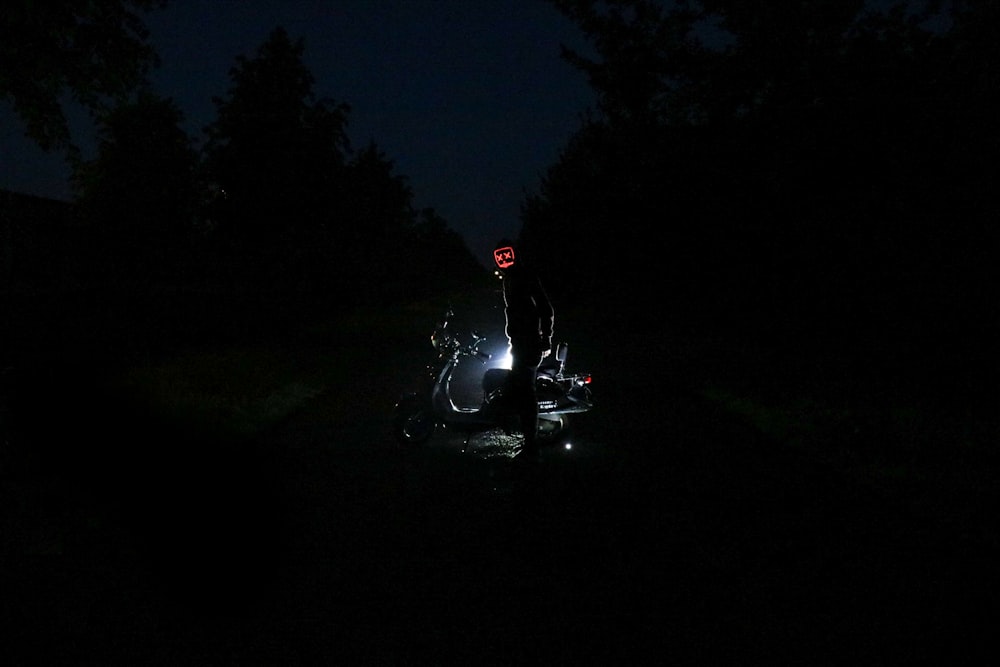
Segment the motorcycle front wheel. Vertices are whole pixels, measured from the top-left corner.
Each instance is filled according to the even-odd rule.
[[[434,433],[436,426],[436,421],[428,403],[416,396],[407,396],[399,401],[396,405],[393,412],[393,434],[398,443],[405,445],[419,445],[425,443]]]

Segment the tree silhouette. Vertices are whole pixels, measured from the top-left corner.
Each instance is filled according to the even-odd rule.
[[[419,212],[413,234],[405,247],[400,266],[404,267],[403,275],[411,290],[424,295],[430,294],[458,292],[468,288],[491,284],[490,276],[471,252],[462,237],[449,226],[446,220],[432,208],[424,208]]]
[[[652,0],[637,0],[601,3],[584,0],[552,0],[552,4],[578,24],[598,54],[600,60],[593,60],[563,46],[563,58],[586,74],[598,97],[599,110],[610,122],[643,125],[656,122],[682,108],[677,92],[691,74],[683,69],[699,46],[687,38],[699,15],[684,3],[676,3],[668,10],[663,3]]]
[[[49,0],[42,2],[27,0],[9,0],[0,14],[0,98],[9,101],[26,126],[26,134],[45,150],[67,150],[71,160],[79,156],[72,142],[63,107],[64,95],[68,95],[94,113],[105,111],[116,100],[120,101],[142,82],[149,67],[156,63],[156,54],[147,42],[148,32],[138,13],[165,6],[165,0],[93,0],[86,2],[71,0]]]
[[[463,244],[442,233],[434,237],[443,247],[429,248],[431,235],[420,231],[431,223],[447,225],[438,215],[420,215],[413,209],[413,191],[374,140],[355,154],[346,135],[349,106],[315,98],[313,77],[303,63],[304,41],[292,41],[284,29],[276,28],[253,58],[240,57],[230,73],[233,84],[226,99],[217,99],[218,119],[207,128],[206,167],[209,178],[218,184],[219,194],[212,214],[221,238],[227,242],[240,279],[253,287],[309,298],[317,304],[347,303],[365,299],[396,297],[414,292],[427,278],[427,268],[413,261],[414,255],[433,256],[449,274],[467,276],[468,260],[474,261]],[[441,249],[454,254],[446,259]]]
[[[727,0],[663,3],[641,0],[554,0],[553,4],[580,25],[598,55],[593,60],[567,50],[567,59],[586,74],[599,95],[597,114],[582,127],[524,207],[522,236],[526,242],[545,245],[559,239],[576,247],[550,268],[564,276],[581,255],[599,259],[589,287],[619,294],[635,279],[636,267],[657,267],[667,279],[668,295],[711,317],[760,321],[789,316],[821,325],[863,329],[873,324],[895,333],[939,328],[941,322],[972,318],[987,303],[962,296],[974,292],[995,294],[995,269],[983,258],[995,255],[997,202],[988,183],[996,178],[996,167],[986,154],[997,149],[997,48],[981,28],[997,16],[987,3],[953,3],[945,14],[942,3],[897,2],[883,11],[869,11],[863,2],[803,1],[773,7]]]
[[[191,248],[192,225],[199,196],[196,177],[198,157],[190,139],[181,128],[182,115],[171,100],[163,99],[148,91],[143,91],[133,100],[98,118],[98,153],[96,158],[78,166],[74,175],[79,205],[89,222],[92,233],[90,251],[101,260],[95,265],[117,279],[125,278],[146,283],[156,279],[178,281],[177,269]]]
[[[218,117],[207,129],[206,158],[209,177],[219,185],[223,199],[215,214],[220,233],[226,237],[246,270],[259,281],[295,280],[290,274],[301,268],[293,262],[295,248],[309,247],[320,233],[341,224],[345,164],[349,146],[346,131],[348,106],[314,98],[314,79],[302,61],[304,40],[292,41],[284,29],[276,28],[253,58],[238,56],[236,66],[230,70],[232,85],[226,98],[215,98]]]
[[[345,174],[344,220],[338,238],[340,251],[336,253],[338,269],[343,279],[353,283],[383,284],[400,276],[408,242],[413,236],[413,228],[416,214],[412,207],[413,193],[405,177],[394,173],[394,165],[372,140],[365,148],[354,155]]]

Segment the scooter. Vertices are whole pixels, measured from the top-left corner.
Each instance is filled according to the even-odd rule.
[[[504,399],[505,382],[510,372],[508,368],[488,368],[481,381],[482,399],[479,405],[458,406],[452,396],[451,385],[454,372],[464,359],[474,359],[485,365],[493,356],[481,350],[487,339],[475,331],[470,332],[470,341],[464,344],[449,325],[455,314],[449,306],[431,335],[431,343],[437,354],[436,359],[428,365],[419,390],[402,394],[394,407],[392,422],[393,433],[397,441],[405,445],[420,445],[428,441],[439,426],[465,434],[465,445],[473,434],[499,428],[510,434],[520,432],[517,418]],[[593,404],[590,373],[567,374],[565,368],[569,345],[563,342],[557,345],[554,358],[543,359],[536,376],[536,392],[538,403],[538,442],[542,445],[556,444],[568,434],[570,416],[591,411]]]

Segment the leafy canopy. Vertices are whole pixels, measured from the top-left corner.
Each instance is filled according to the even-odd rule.
[[[101,112],[121,100],[143,82],[149,69],[158,63],[155,52],[148,42],[149,33],[141,17],[141,13],[165,6],[167,0],[44,0],[7,0],[0,14],[0,99],[10,103],[25,125],[26,134],[45,150],[65,150],[71,158],[79,155],[71,138],[64,107],[66,95],[92,112]]]

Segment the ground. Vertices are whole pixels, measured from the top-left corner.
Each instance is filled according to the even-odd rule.
[[[81,381],[28,386],[50,394],[32,428],[6,434],[33,440],[30,452],[7,444],[1,620],[9,664],[181,665],[448,664],[971,664],[990,646],[988,611],[996,609],[998,541],[988,513],[994,466],[957,467],[942,451],[993,461],[971,444],[943,443],[934,455],[923,447],[889,461],[886,453],[907,447],[899,431],[870,426],[874,417],[843,406],[843,412],[765,409],[770,392],[742,393],[760,359],[704,339],[629,331],[586,331],[586,318],[565,315],[556,330],[570,342],[570,367],[593,372],[596,411],[578,418],[573,450],[546,449],[539,465],[519,468],[508,459],[516,444],[498,434],[482,434],[467,447],[453,433],[439,433],[426,447],[400,450],[391,437],[388,418],[393,398],[431,352],[426,332],[395,329],[350,356],[356,360],[341,387],[319,392],[292,415],[251,437],[224,437],[146,414],[112,388]],[[966,426],[936,431],[940,438],[972,432]],[[941,422],[911,418],[915,429]],[[808,426],[825,414],[831,428]],[[714,362],[730,372],[705,375]]]

